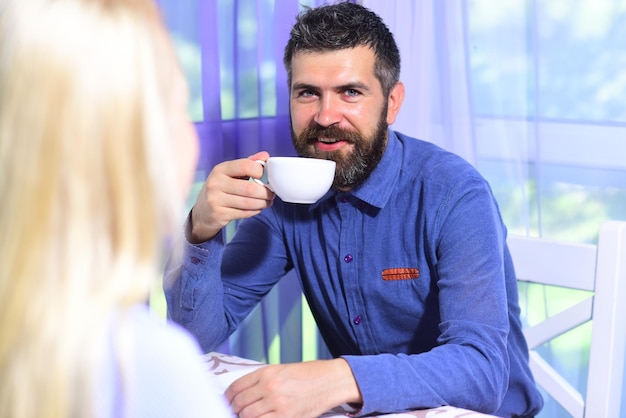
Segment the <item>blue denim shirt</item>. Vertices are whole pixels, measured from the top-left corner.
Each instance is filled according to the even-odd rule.
[[[276,198],[273,205],[256,217],[242,221],[233,239],[225,246],[221,235],[196,247],[188,243],[182,266],[169,264],[166,275],[169,316],[195,333],[205,351],[211,350],[226,339],[280,278],[294,268],[322,335],[332,354],[347,359],[364,399],[361,414],[450,405],[507,416],[537,414],[543,403],[529,370],[526,344],[521,329],[515,273],[506,244],[506,230],[489,185],[468,162],[431,144],[389,130],[389,143],[381,161],[364,184],[348,193],[330,191],[314,205],[288,204]]]

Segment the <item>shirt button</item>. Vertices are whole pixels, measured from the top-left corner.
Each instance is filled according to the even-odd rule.
[[[201,260],[197,257],[194,256],[190,257],[190,259],[191,263],[195,265],[200,264]]]
[[[349,263],[353,261],[353,256],[351,254],[347,254],[344,258],[344,261],[347,263]]]
[[[360,315],[358,315],[353,318],[353,322],[355,325],[359,325],[362,321],[362,319]]]

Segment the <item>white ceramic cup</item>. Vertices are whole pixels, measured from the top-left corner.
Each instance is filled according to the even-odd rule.
[[[264,185],[274,192],[282,201],[293,203],[313,204],[323,196],[331,187],[334,178],[336,165],[334,161],[320,159],[299,157],[271,157],[266,161],[256,161],[264,166],[264,174],[263,179],[252,179],[258,183]]]

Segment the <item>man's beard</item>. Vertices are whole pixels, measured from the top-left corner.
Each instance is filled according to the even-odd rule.
[[[295,149],[300,156],[331,160],[336,161],[336,169],[334,181],[332,187],[336,189],[352,189],[362,184],[373,171],[382,158],[387,144],[387,130],[386,115],[381,115],[376,129],[371,137],[365,138],[355,132],[342,129],[333,125],[326,128],[316,124],[305,129],[300,135],[296,136],[292,126],[291,133]],[[349,154],[344,154],[340,151],[323,151],[314,146],[318,138],[333,138],[353,144],[353,149]]]

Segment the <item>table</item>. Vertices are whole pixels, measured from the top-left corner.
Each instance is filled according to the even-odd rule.
[[[240,377],[257,369],[266,365],[260,362],[239,357],[216,352],[211,352],[204,355],[204,360],[209,372],[213,373],[222,392],[234,381]],[[467,418],[492,417],[492,416],[465,409],[448,406],[443,406],[436,408],[399,413],[379,415],[375,417],[394,418],[429,418],[433,417],[440,418]],[[320,418],[345,418],[345,412],[350,410],[349,408],[337,407],[321,416]]]

